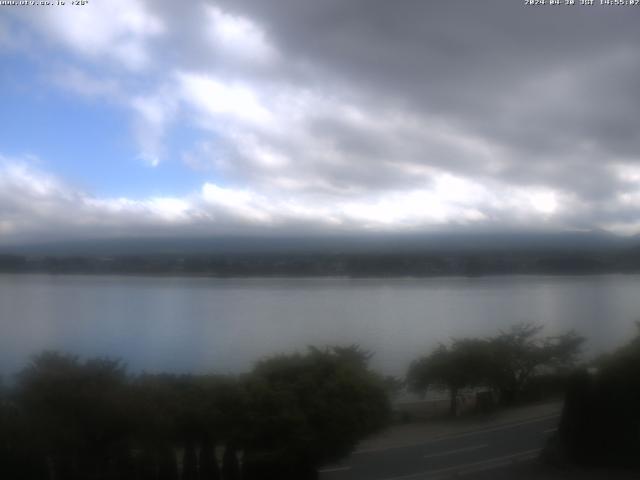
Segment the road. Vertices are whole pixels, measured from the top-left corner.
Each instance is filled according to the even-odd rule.
[[[519,462],[530,460],[537,457],[546,440],[556,428],[560,416],[555,414],[510,424],[488,427],[469,432],[455,434],[411,445],[357,451],[340,464],[320,469],[320,480],[432,480],[473,474],[499,468]]]

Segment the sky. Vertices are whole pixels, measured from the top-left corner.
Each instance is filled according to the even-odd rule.
[[[0,5],[0,244],[52,240],[130,237],[407,232],[477,229],[603,230],[626,235],[640,233],[640,5],[548,5],[531,6],[519,0],[429,2],[421,0],[189,0],[90,0],[84,5]]]

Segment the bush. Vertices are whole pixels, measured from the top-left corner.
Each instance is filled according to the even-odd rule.
[[[559,442],[562,452],[569,460],[580,464],[606,466],[640,466],[640,389],[640,335],[629,344],[601,361],[598,372],[594,374],[582,373],[573,377],[570,389],[568,390],[559,430]]]

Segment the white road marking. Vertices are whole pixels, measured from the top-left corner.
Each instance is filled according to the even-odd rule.
[[[334,472],[347,471],[351,469],[351,467],[349,466],[344,466],[346,467],[341,467],[329,468],[318,470],[319,473],[329,473]]]
[[[352,455],[357,455],[384,451],[411,447],[415,447],[452,439],[463,438],[469,436],[503,430],[512,428],[533,423],[536,423],[559,417],[559,413],[544,416],[529,420],[515,423],[503,424],[493,427],[487,427],[476,430],[464,432],[457,434],[443,435],[434,439],[425,441],[394,445],[386,447],[377,447],[357,450],[352,453]]]
[[[481,461],[433,470],[430,470],[412,474],[382,479],[383,480],[401,480],[420,479],[424,480],[426,478],[434,479],[448,474],[455,473],[459,475],[464,475],[507,465],[513,462],[528,460],[534,458],[542,449],[533,449],[493,458]]]
[[[445,456],[453,454],[476,450],[488,447],[488,444],[478,445],[469,447],[461,448],[433,454],[425,455],[423,458],[427,459],[436,457]]]

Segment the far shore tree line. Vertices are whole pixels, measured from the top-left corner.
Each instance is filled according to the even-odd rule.
[[[34,357],[10,386],[0,387],[0,478],[31,480],[226,480],[317,479],[320,466],[345,458],[363,438],[385,427],[391,421],[391,395],[401,384],[416,392],[446,388],[450,393],[450,415],[457,415],[457,394],[465,388],[478,388],[507,405],[522,402],[535,386],[551,380],[556,392],[569,388],[554,456],[579,461],[601,458],[603,463],[621,461],[618,455],[595,454],[607,450],[597,435],[617,435],[616,452],[624,452],[624,459],[640,458],[640,416],[636,408],[640,399],[640,337],[597,363],[602,367],[597,376],[580,373],[579,355],[584,339],[572,331],[557,336],[542,336],[542,327],[523,323],[492,337],[454,339],[413,362],[404,380],[383,377],[369,368],[370,353],[355,345],[344,347],[308,348],[306,352],[273,356],[257,363],[251,372],[239,376],[147,374],[129,375],[121,361],[101,358],[83,360],[68,354],[47,351]]]
[[[365,253],[349,252],[293,252],[279,253],[273,252],[192,254],[158,253],[119,255],[22,255],[0,253],[0,273],[97,274],[176,275],[190,275],[222,277],[320,276],[375,277],[421,277],[461,275],[467,276],[517,274],[571,274],[636,273],[640,271],[640,248],[587,251],[568,253],[565,249],[553,250],[538,249],[522,250],[494,249],[433,251],[421,249],[396,252],[382,250]]]

